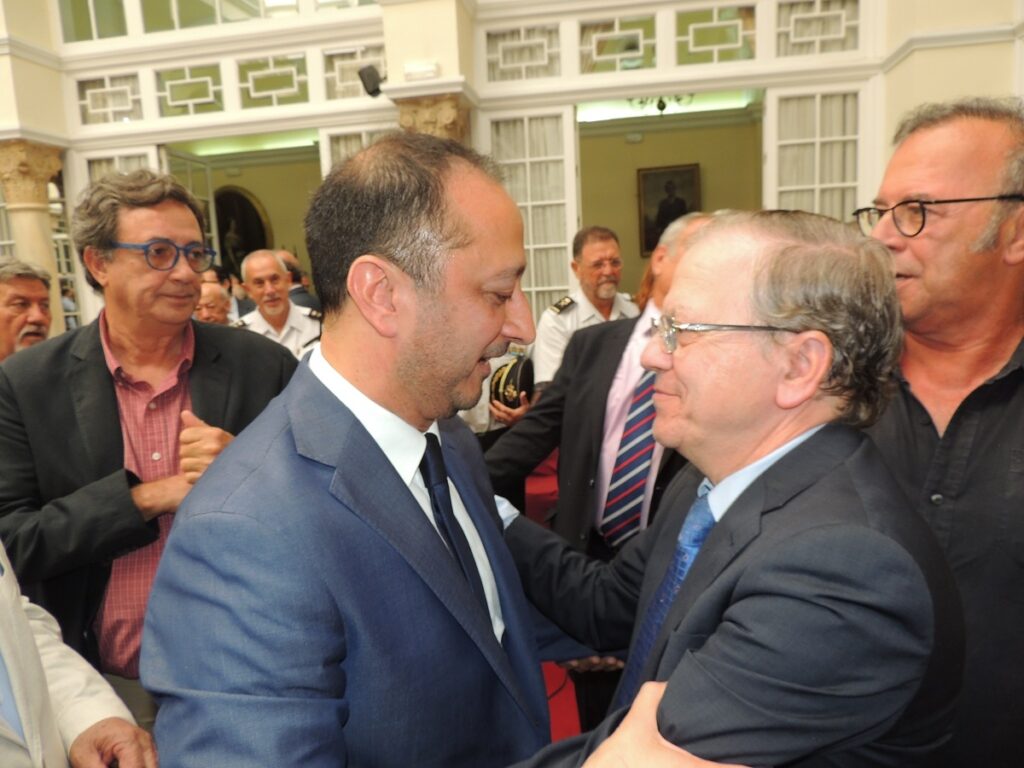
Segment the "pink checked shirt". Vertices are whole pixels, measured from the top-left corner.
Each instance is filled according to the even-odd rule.
[[[180,413],[191,408],[188,373],[194,356],[195,340],[191,324],[187,325],[180,359],[174,370],[155,389],[145,382],[133,380],[123,369],[111,350],[105,316],[102,312],[100,318],[101,342],[107,366],[114,380],[124,447],[124,467],[146,483],[179,473]],[[138,678],[140,646],[144,614],[159,560],[173,522],[174,514],[165,514],[156,518],[160,537],[150,544],[115,559],[105,594],[94,625],[98,640],[102,670],[128,678]]]

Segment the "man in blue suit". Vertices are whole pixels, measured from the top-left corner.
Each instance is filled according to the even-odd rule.
[[[549,729],[545,694],[527,608],[475,439],[453,414],[477,401],[491,358],[503,354],[510,342],[530,343],[535,331],[520,281],[525,265],[521,215],[484,158],[453,141],[396,133],[335,168],[315,195],[306,222],[308,247],[325,314],[322,340],[285,390],[212,466],[182,506],[157,576],[146,620],[142,664],[143,682],[161,704],[155,731],[165,766],[336,766],[488,768],[528,757],[548,741]]]

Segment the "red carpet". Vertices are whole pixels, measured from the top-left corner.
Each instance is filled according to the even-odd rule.
[[[574,688],[566,670],[553,663],[543,663],[542,668],[545,680],[549,702],[552,742],[557,741],[580,733],[580,728]]]

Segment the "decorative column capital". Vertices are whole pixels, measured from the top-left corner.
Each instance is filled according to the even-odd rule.
[[[442,138],[449,138],[464,143],[469,143],[469,105],[460,94],[443,94],[399,99],[394,100],[399,109],[399,124],[403,129],[427,134]]]
[[[0,179],[7,204],[46,204],[48,200],[47,185],[62,168],[61,148],[37,143],[23,139],[0,140]]]

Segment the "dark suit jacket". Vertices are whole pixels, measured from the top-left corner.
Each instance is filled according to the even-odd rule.
[[[668,739],[707,759],[752,765],[843,766],[906,766],[947,739],[963,666],[963,623],[958,595],[949,570],[925,522],[912,511],[870,440],[847,427],[827,426],[774,464],[735,501],[711,532],[683,584],[645,666],[642,680],[669,681],[659,712],[659,730]],[[632,636],[671,560],[680,528],[702,478],[689,468],[668,489],[656,525],[627,544],[612,563],[598,563],[572,551],[549,532],[520,518],[506,535],[531,599],[570,633],[597,648],[619,647]],[[588,736],[553,745],[529,765],[575,765],[612,731],[624,712],[620,709]]]
[[[506,629],[502,645],[495,637],[489,616],[409,490],[367,431],[303,364],[287,389],[212,466],[183,505],[165,550],[149,604],[142,653],[142,681],[162,703],[155,729],[163,763],[176,766],[373,766],[377,768],[495,768],[532,754],[549,739],[546,698],[525,598],[507,548],[474,435],[456,418],[439,424],[447,470],[476,525],[494,572]]]
[[[60,623],[65,641],[95,663],[97,659],[91,627],[106,587],[112,558],[152,542],[157,536],[156,524],[145,522],[130,498],[130,487],[138,481],[124,469],[124,451],[114,385],[103,356],[97,321],[14,355],[0,365],[0,534],[26,595],[50,611]],[[285,385],[297,364],[287,350],[259,336],[224,327],[195,323],[195,355],[189,378],[193,410],[198,417],[233,434],[242,430]]]
[[[296,305],[314,309],[320,311],[321,309],[321,303],[319,299],[308,291],[303,285],[294,286],[289,289],[289,300]]]
[[[609,392],[615,373],[637,320],[631,318],[603,323],[579,330],[571,337],[558,372],[535,406],[515,425],[499,438],[486,454],[487,467],[496,492],[507,497],[555,448],[559,448],[558,470],[559,496],[551,527],[578,550],[585,550],[593,523],[593,511],[597,508],[596,481],[604,432],[605,411]],[[686,461],[677,452],[667,450],[663,454],[651,506],[652,514],[664,489]]]

